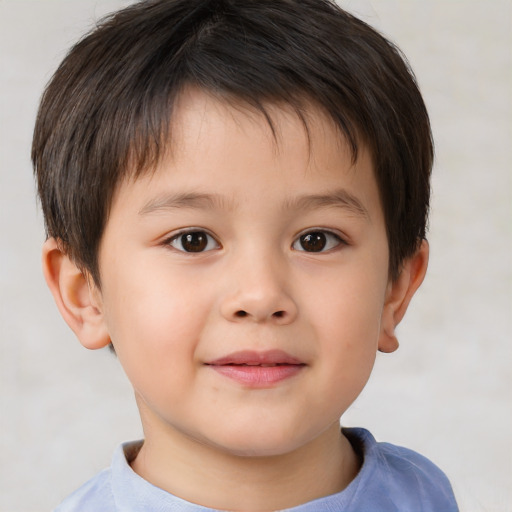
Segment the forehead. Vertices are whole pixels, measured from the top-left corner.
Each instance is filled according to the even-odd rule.
[[[361,212],[365,210],[361,202],[372,202],[378,196],[371,158],[365,145],[359,144],[357,161],[353,151],[332,119],[319,107],[308,101],[300,110],[288,104],[265,103],[261,109],[240,102],[223,100],[195,88],[187,88],[178,97],[174,106],[168,142],[157,165],[136,177],[124,182],[122,189],[134,187],[138,192],[150,191],[150,185],[167,189],[176,196],[203,196],[213,189],[224,195],[225,202],[238,203],[244,200],[244,195],[260,192],[267,201],[279,187],[284,204],[297,204],[297,196],[307,196],[309,186],[314,188],[310,193],[320,198],[333,190],[342,190],[341,196],[346,197],[360,195]],[[142,209],[150,210],[161,200],[156,197]]]
[[[177,98],[172,118],[170,147],[174,155],[178,154],[185,144],[197,142],[216,145],[224,137],[230,137],[252,133],[264,137],[277,155],[292,143],[296,149],[303,148],[301,155],[313,156],[314,151],[313,145],[328,137],[332,150],[346,152],[349,147],[344,136],[332,119],[321,106],[305,98],[295,99],[292,103],[267,101],[250,104],[243,100],[235,98],[220,98],[210,93],[194,87],[186,87]]]

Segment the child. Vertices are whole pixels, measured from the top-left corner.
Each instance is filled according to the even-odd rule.
[[[377,351],[392,352],[399,346],[394,332],[427,270],[428,250],[425,234],[433,153],[428,115],[412,74],[397,49],[372,29],[327,0],[152,0],[139,2],[106,19],[70,51],[45,91],[35,127],[33,158],[48,236],[43,249],[43,271],[61,313],[84,346],[92,350],[112,345],[133,386],[144,429],[144,441],[124,444],[115,453],[111,467],[92,479],[58,507],[59,511],[235,510],[252,511],[457,511],[449,481],[435,465],[410,450],[375,441],[365,429],[340,429],[339,419],[366,385]]]

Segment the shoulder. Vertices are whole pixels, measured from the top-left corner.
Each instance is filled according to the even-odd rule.
[[[74,512],[90,510],[97,512],[110,512],[115,509],[115,505],[111,485],[111,469],[105,469],[83,485],[64,500],[53,512]]]
[[[116,510],[121,510],[125,511],[132,510],[132,501],[137,501],[138,497],[155,494],[155,488],[135,474],[129,464],[135,457],[142,445],[142,441],[135,441],[122,444],[115,451],[112,460],[111,466],[98,474],[65,499],[53,512],[82,512],[86,511],[103,512],[112,512]]]
[[[389,510],[414,510],[444,512],[454,512],[458,510],[450,482],[444,473],[432,461],[412,450],[387,443],[378,443],[366,429],[343,429],[344,433],[355,447],[361,451],[364,458],[363,466],[357,478],[361,490],[368,496],[380,497],[389,503]]]

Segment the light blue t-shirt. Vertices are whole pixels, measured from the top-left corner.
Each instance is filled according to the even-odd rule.
[[[442,471],[426,458],[413,451],[386,443],[378,443],[366,429],[353,428],[342,430],[363,458],[363,464],[356,478],[343,491],[285,510],[288,512],[457,512],[458,508],[449,481]],[[111,467],[104,470],[68,497],[54,512],[205,512],[215,510],[188,502],[150,484],[135,473],[129,464],[140,447],[140,442],[122,444],[115,452]]]

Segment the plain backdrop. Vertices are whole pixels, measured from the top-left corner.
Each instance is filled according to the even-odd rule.
[[[367,426],[377,438],[419,450],[443,468],[451,480],[462,510],[472,512],[512,511],[512,182],[512,2],[505,0],[348,0],[340,3],[385,33],[400,46],[410,60],[430,110],[437,149],[430,234],[431,258],[428,276],[398,333],[402,348],[393,355],[379,355],[371,382],[342,420],[346,426]],[[0,402],[0,512],[48,511],[84,481],[109,464],[112,452],[120,442],[141,437],[141,428],[130,387],[114,356],[107,351],[89,352],[82,348],[59,316],[40,272],[40,248],[45,235],[36,201],[29,155],[35,113],[42,89],[71,44],[102,15],[130,2],[119,0],[0,0]]]

